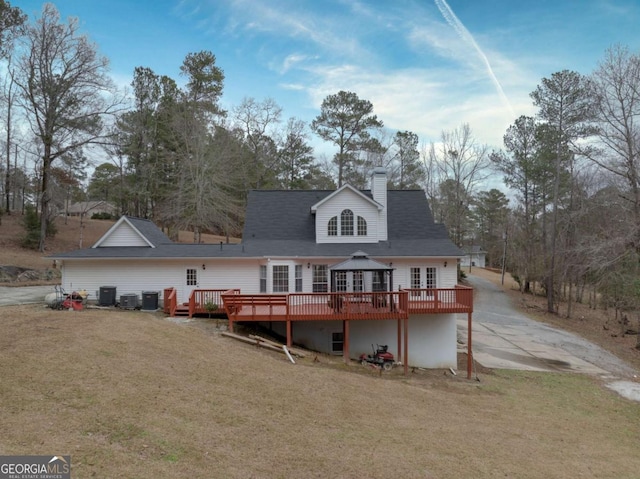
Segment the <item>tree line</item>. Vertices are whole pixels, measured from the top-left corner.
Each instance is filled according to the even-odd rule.
[[[178,68],[180,81],[142,66],[135,67],[129,95],[117,90],[108,73],[108,62],[86,35],[79,34],[77,18],[62,21],[54,5],[46,3],[39,18],[30,20],[17,8],[0,0],[0,51],[5,69],[0,95],[2,102],[2,209],[7,215],[22,211],[31,204],[37,210],[40,226],[38,248],[44,251],[50,223],[74,201],[101,200],[113,203],[120,213],[153,219],[173,237],[181,230],[191,230],[197,243],[203,231],[236,236],[241,232],[247,192],[252,189],[333,189],[346,183],[365,189],[371,168],[383,165],[389,173],[389,188],[425,190],[436,221],[445,223],[454,242],[465,250],[479,245],[486,251],[489,266],[511,270],[523,292],[544,292],[549,311],[557,312],[559,299],[568,299],[568,316],[573,302],[603,300],[616,309],[636,308],[639,296],[638,265],[640,250],[640,171],[638,167],[640,71],[640,56],[621,45],[610,47],[597,69],[587,76],[566,69],[541,80],[530,96],[537,114],[516,118],[504,135],[504,145],[498,151],[478,142],[468,123],[441,134],[440,138],[424,144],[413,131],[390,132],[376,115],[372,103],[349,91],[340,91],[323,99],[318,116],[309,124],[294,117],[286,119],[276,100],[247,97],[226,112],[220,106],[226,76],[210,50],[189,53]],[[332,145],[335,153],[331,158],[316,154],[311,144],[314,136]],[[501,174],[510,196],[496,188],[484,190],[488,177]]]

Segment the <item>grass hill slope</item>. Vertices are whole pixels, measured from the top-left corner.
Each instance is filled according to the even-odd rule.
[[[640,404],[624,400],[585,375],[501,371],[483,375],[479,383],[448,374],[417,371],[408,377],[392,373],[381,375],[355,363],[351,367],[321,356],[316,363],[312,355],[291,365],[285,356],[224,338],[212,328],[196,327],[196,322],[176,323],[148,313],[128,311],[51,311],[38,306],[4,307],[0,324],[0,450],[8,454],[71,454],[74,477],[349,478],[447,478],[636,477]]]

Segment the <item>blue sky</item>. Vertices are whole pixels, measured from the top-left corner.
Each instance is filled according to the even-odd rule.
[[[270,97],[283,107],[283,120],[293,116],[309,122],[319,114],[322,99],[344,89],[372,102],[374,111],[390,130],[411,130],[419,135],[421,142],[437,141],[442,130],[449,131],[467,122],[479,142],[500,148],[505,130],[519,115],[535,113],[529,95],[543,78],[564,68],[590,74],[610,46],[618,42],[636,51],[640,49],[640,2],[636,0],[372,0],[368,1],[324,0],[59,0],[53,2],[64,17],[79,17],[81,28],[111,61],[111,74],[120,85],[130,84],[134,67],[141,65],[179,80],[179,67],[188,52],[211,50],[226,75],[222,104],[228,110],[247,96],[260,101]],[[39,14],[43,2],[33,0],[10,1],[32,17]]]

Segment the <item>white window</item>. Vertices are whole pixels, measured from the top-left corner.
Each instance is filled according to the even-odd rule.
[[[338,292],[346,292],[347,290],[347,275],[345,271],[337,271],[335,275],[335,291]]]
[[[260,293],[266,293],[267,291],[267,266],[265,265],[260,265]]]
[[[302,269],[302,265],[295,265],[295,292],[302,292],[303,290]]]
[[[317,293],[323,293],[328,292],[328,265],[313,264],[312,292]]]
[[[286,265],[274,265],[273,268],[273,293],[282,292],[289,292],[289,267]]]
[[[421,279],[420,268],[414,267],[413,266],[410,270],[410,275],[411,275],[410,279],[411,283],[411,289],[420,289],[421,287]]]
[[[354,215],[352,211],[348,209],[342,211],[341,216],[341,236],[354,236]]]
[[[367,224],[366,220],[362,217],[358,215],[357,222],[357,232],[358,236],[366,236],[367,234]]]
[[[426,272],[425,277],[425,287],[429,289],[433,289],[437,288],[436,279],[436,268],[434,267],[427,267],[425,271]]]
[[[329,220],[328,225],[328,236],[337,236],[338,232],[337,231],[337,217],[335,216]]]
[[[186,285],[189,286],[197,286],[197,269],[193,268],[188,268],[186,271]]]

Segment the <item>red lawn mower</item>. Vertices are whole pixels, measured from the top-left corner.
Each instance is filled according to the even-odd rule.
[[[391,370],[394,365],[395,361],[394,355],[388,351],[388,345],[377,345],[377,349],[373,347],[373,343],[372,345],[373,354],[368,355],[364,353],[360,355],[360,361],[362,365],[373,365],[381,368],[387,371]]]
[[[79,311],[83,309],[83,305],[87,295],[86,291],[75,292],[77,291],[67,294],[62,287],[55,285],[55,296],[49,299],[48,304],[52,309],[63,310],[63,309]]]

